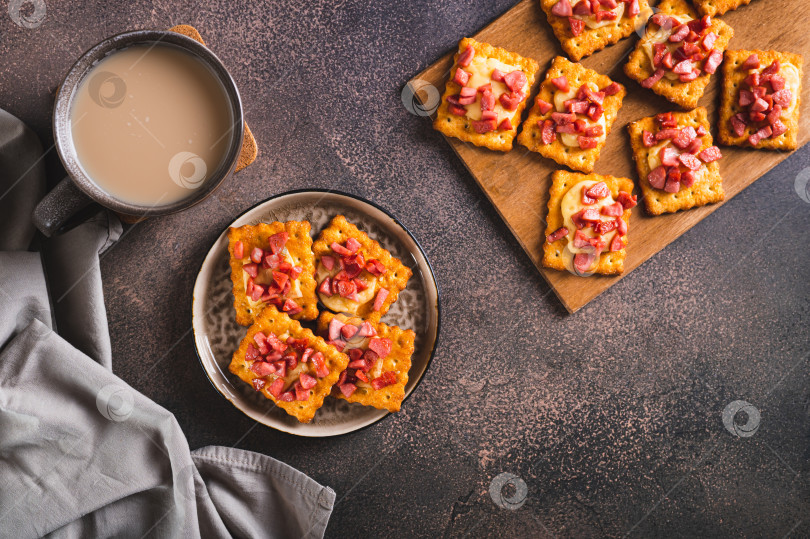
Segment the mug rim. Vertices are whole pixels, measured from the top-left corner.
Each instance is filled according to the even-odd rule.
[[[219,58],[203,44],[187,36],[168,30],[135,30],[117,34],[104,39],[83,53],[69,69],[56,95],[53,113],[53,129],[54,143],[61,162],[72,182],[89,198],[105,207],[123,214],[142,217],[171,214],[188,208],[204,200],[232,174],[240,156],[244,137],[244,117],[240,93],[232,76]],[[142,205],[128,202],[115,197],[97,185],[81,166],[73,141],[70,124],[70,115],[76,91],[99,61],[120,50],[139,44],[175,46],[193,55],[207,65],[224,88],[233,118],[229,147],[218,167],[205,183],[191,195],[174,202],[157,206]]]

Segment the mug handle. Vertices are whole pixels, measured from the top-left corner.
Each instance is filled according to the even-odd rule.
[[[66,177],[40,201],[32,213],[32,222],[46,237],[50,237],[64,225],[71,217],[91,204],[94,201],[81,191],[68,176]]]

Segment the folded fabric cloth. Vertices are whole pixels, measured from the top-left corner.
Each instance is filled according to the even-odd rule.
[[[233,448],[207,447],[192,451],[172,414],[136,391],[111,372],[112,361],[98,257],[121,236],[121,223],[107,211],[44,244],[44,265],[39,253],[25,251],[34,234],[29,215],[44,189],[41,146],[20,121],[0,110],[0,239],[0,537],[120,537],[322,537],[335,501],[335,492],[271,457]],[[7,209],[24,208],[24,212],[3,213]]]

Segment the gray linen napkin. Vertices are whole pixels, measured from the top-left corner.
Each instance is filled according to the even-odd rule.
[[[111,372],[111,353],[97,257],[117,239],[122,228],[116,218],[106,212],[45,244],[44,268],[39,253],[24,252],[34,234],[27,217],[45,188],[39,143],[17,119],[0,110],[0,307],[0,537],[24,538],[48,535],[56,537],[322,537],[334,504],[335,493],[296,470],[268,456],[227,447],[207,447],[192,451],[172,414],[133,389]]]

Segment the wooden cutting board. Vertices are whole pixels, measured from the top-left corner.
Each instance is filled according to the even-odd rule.
[[[542,250],[551,171],[562,167],[516,144],[513,150],[506,154],[476,147],[453,138],[446,138],[543,276],[569,312],[575,312],[722,205],[717,204],[664,216],[653,217],[645,213],[641,205],[634,209],[630,223],[625,273],[621,276],[600,276],[582,277],[541,267]],[[624,76],[623,66],[638,37],[634,35],[585,59],[580,63],[625,85],[628,93],[593,172],[631,178],[638,183],[626,128],[627,124],[640,118],[679,108]],[[810,61],[810,35],[804,23],[804,0],[754,0],[751,4],[721,16],[736,32],[729,49],[777,49],[801,54]],[[553,57],[564,54],[552,32],[538,0],[523,0],[472,37],[532,58],[539,62],[541,69],[531,95],[532,100]],[[721,146],[724,157],[719,163],[727,201],[788,156],[789,152],[755,150]],[[429,105],[431,84],[442,94],[455,49],[412,79],[408,84],[423,105]],[[708,111],[713,124],[717,122],[719,69],[700,102]],[[810,136],[807,104],[810,99],[808,84],[803,84],[802,92],[799,146],[804,145]]]

